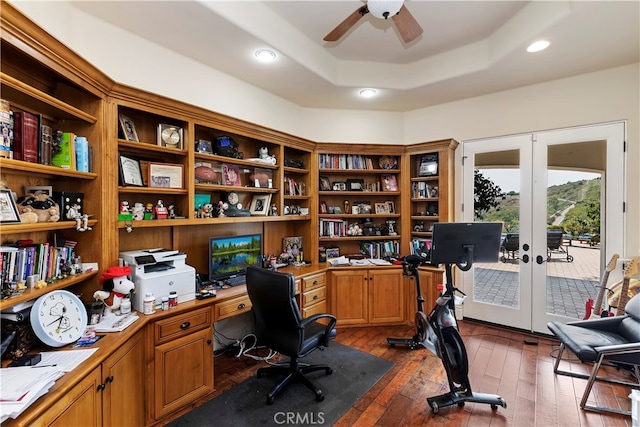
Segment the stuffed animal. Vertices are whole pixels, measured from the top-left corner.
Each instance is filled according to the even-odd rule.
[[[28,194],[18,198],[17,203],[21,215],[30,212],[37,214],[37,222],[57,222],[60,218],[60,211],[59,206],[47,193],[37,193],[33,194]]]
[[[115,312],[119,312],[122,300],[134,291],[136,285],[126,277],[131,274],[131,269],[126,265],[121,267],[110,267],[104,272],[100,279],[103,289],[95,292],[94,297],[97,301],[101,301],[110,309]]]

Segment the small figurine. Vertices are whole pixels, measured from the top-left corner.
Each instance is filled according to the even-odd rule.
[[[133,220],[143,220],[144,218],[145,209],[144,204],[140,202],[136,202],[132,210],[133,218]]]
[[[122,214],[125,214],[130,213],[130,209],[129,202],[125,200],[122,200],[120,203],[120,208],[119,212]]]
[[[170,204],[168,207],[168,215],[170,219],[175,219],[176,215],[175,210],[175,206],[174,204]]]
[[[272,216],[276,216],[278,215],[277,206],[274,204],[272,204],[270,208],[270,215]]]
[[[147,203],[145,207],[144,219],[146,220],[150,220],[154,219],[154,207],[152,203]]]
[[[76,220],[76,231],[82,231],[91,230],[92,228],[88,226],[88,221],[89,215],[81,213],[81,206],[78,204],[73,204],[68,210],[66,215],[68,219]]]
[[[127,276],[131,274],[131,269],[127,266],[121,267],[109,267],[101,277],[100,281],[102,289],[94,292],[94,297],[96,301],[101,301],[111,310],[119,314],[121,303],[123,299],[128,298],[135,288],[135,284]]]
[[[344,200],[344,213],[350,213],[349,206],[349,200]]]
[[[153,208],[153,212],[155,219],[167,219],[168,217],[168,209],[164,206],[163,202],[160,198],[157,202],[156,206]]]
[[[394,220],[387,220],[388,233],[390,236],[394,236],[398,234],[397,233],[394,228],[396,221]]]

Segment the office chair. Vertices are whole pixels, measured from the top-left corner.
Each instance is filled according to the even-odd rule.
[[[335,336],[336,317],[329,314],[316,314],[303,319],[295,298],[295,277],[291,274],[251,266],[247,267],[246,284],[248,295],[251,301],[255,320],[256,335],[259,343],[289,357],[288,366],[276,366],[260,368],[257,373],[258,377],[274,373],[284,375],[267,394],[267,404],[272,404],[276,396],[289,384],[296,380],[300,381],[315,393],[316,401],[324,401],[324,393],[305,374],[315,371],[324,371],[327,376],[333,373],[332,368],[326,365],[302,365],[299,360],[319,348],[324,349]],[[329,319],[327,326],[316,321],[323,318]]]
[[[640,294],[637,294],[626,304],[625,315],[565,323],[557,322],[550,322],[546,325],[556,337],[560,340],[561,344],[554,366],[554,373],[588,380],[580,405],[582,409],[604,412],[609,412],[626,415],[631,415],[631,411],[597,405],[588,405],[587,402],[595,380],[630,386],[636,388],[640,385]],[[576,355],[582,363],[595,363],[590,375],[562,370],[558,368],[565,347]],[[629,367],[637,381],[633,382],[597,375],[604,361],[619,367]]]

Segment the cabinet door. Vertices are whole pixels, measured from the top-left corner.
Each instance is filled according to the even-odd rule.
[[[176,410],[213,391],[213,363],[212,328],[208,328],[155,347],[155,378],[156,382],[154,394],[155,419],[158,419]]]
[[[368,320],[368,274],[367,270],[346,270],[342,271],[334,271],[330,272],[332,290],[331,294],[332,302],[331,306],[334,314],[337,318],[338,325],[366,324]]]
[[[370,323],[379,323],[400,322],[404,321],[405,303],[402,271],[399,269],[387,269],[381,270],[371,269],[369,273],[369,319]]]
[[[101,383],[101,368],[97,367],[70,391],[63,396],[39,418],[30,425],[67,427],[70,426],[102,426],[102,394],[98,391],[98,387]]]
[[[102,380],[105,385],[103,396],[103,425],[108,426],[140,426],[145,424],[145,405],[144,382],[145,378],[144,359],[144,346],[143,335],[140,331],[102,364]]]

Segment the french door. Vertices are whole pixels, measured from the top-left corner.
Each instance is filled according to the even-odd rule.
[[[622,254],[624,246],[624,215],[623,208],[625,123],[614,123],[463,142],[463,221],[482,221],[474,216],[475,199],[474,171],[495,172],[502,182],[510,186],[510,210],[516,217],[503,220],[503,237],[516,241],[514,249],[505,243],[498,263],[479,264],[467,272],[459,272],[457,277],[468,296],[463,307],[464,317],[476,319],[535,332],[548,333],[546,322],[554,320],[566,321],[583,317],[586,299],[596,294],[601,270],[614,253]],[[572,241],[568,236],[558,244],[550,243],[548,225],[557,221],[576,204],[583,195],[574,194],[559,202],[556,195],[550,199],[548,194],[555,174],[560,171],[571,176],[589,171],[600,191],[600,242],[589,246],[582,241]],[[553,208],[558,204],[558,212],[549,212],[549,199]]]

